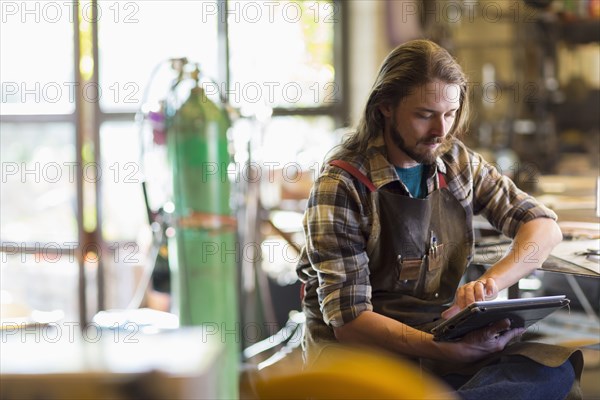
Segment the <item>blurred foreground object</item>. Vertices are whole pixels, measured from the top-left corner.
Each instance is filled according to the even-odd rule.
[[[389,354],[372,349],[359,349],[338,346],[325,349],[319,360],[311,367],[301,371],[295,368],[282,368],[277,362],[261,371],[254,386],[259,399],[295,399],[299,398],[328,399],[458,399],[453,391],[434,377],[420,370],[418,366]]]
[[[217,383],[222,373],[224,347],[219,337],[202,328],[189,328],[148,333],[146,329],[133,325],[128,329],[101,329],[98,324],[92,324],[82,330],[78,324],[69,321],[42,325],[3,324],[1,332],[2,340],[0,355],[0,399],[94,399],[105,398],[116,399],[213,399],[218,397]]]

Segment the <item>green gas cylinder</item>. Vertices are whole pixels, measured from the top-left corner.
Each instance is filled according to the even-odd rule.
[[[174,311],[178,313],[181,326],[204,326],[207,335],[218,335],[226,350],[218,371],[218,397],[232,399],[238,398],[238,373],[240,336],[238,318],[236,259],[236,225],[230,203],[230,182],[227,175],[227,167],[230,162],[227,133],[230,126],[230,120],[224,107],[210,100],[200,86],[195,85],[188,97],[179,107],[167,113],[167,143],[173,183],[173,202],[175,206],[175,233],[169,240],[169,263],[171,268]]]

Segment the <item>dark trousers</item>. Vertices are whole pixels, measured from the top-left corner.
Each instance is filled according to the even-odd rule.
[[[455,389],[457,394],[463,399],[468,400],[490,399],[499,400],[563,400],[569,392],[575,380],[575,374],[572,366],[569,361],[555,368],[542,365],[522,356],[506,356],[498,363],[486,366],[472,376],[453,374],[443,377],[446,382]]]

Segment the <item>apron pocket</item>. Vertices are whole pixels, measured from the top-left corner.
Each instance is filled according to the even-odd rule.
[[[422,259],[408,259],[402,262],[399,277],[400,280],[417,280],[419,277],[422,263]]]
[[[404,259],[399,265],[400,270],[397,284],[395,289],[403,292],[413,294],[414,290],[416,289],[417,283],[421,274],[421,270],[424,262],[424,258],[416,258],[412,259]]]

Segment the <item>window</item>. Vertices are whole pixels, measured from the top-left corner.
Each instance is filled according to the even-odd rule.
[[[76,2],[3,2],[0,48],[1,99],[0,148],[2,168],[0,230],[3,251],[0,266],[2,298],[44,311],[60,310],[69,318],[76,318],[76,304],[82,304],[78,318],[87,321],[98,308],[126,307],[134,291],[136,275],[147,260],[140,235],[148,224],[142,191],[144,172],[140,151],[140,128],[134,119],[143,102],[164,96],[173,77],[169,60],[181,57],[200,63],[202,72],[213,79],[217,89],[225,94],[242,116],[232,131],[239,152],[235,161],[247,162],[250,156],[245,145],[258,134],[261,144],[254,155],[259,162],[296,163],[303,169],[313,167],[334,142],[332,134],[345,120],[345,104],[342,100],[341,1],[280,1],[276,2],[214,1],[127,1],[103,2],[88,0]],[[56,280],[64,283],[49,286],[43,283]]]
[[[0,266],[0,286],[2,303],[12,303],[18,309],[25,306],[42,311],[57,311],[71,320],[77,320],[78,289],[78,262],[82,250],[80,246],[81,227],[78,222],[81,209],[77,181],[79,174],[77,150],[77,98],[81,92],[75,72],[75,48],[76,28],[73,22],[73,8],[60,4],[4,2],[2,6],[2,23],[0,29],[0,116],[0,151],[2,170],[0,197],[0,239],[2,243]]]
[[[342,125],[345,115],[342,91],[341,27],[342,11],[341,3],[330,1],[279,1],[261,5],[240,1],[231,1],[228,12],[230,55],[229,66],[231,78],[226,93],[231,104],[239,108],[243,115],[248,115],[258,120],[260,133],[249,141],[254,148],[253,160],[274,171],[279,178],[270,179],[268,183],[285,184],[297,179],[298,173],[312,175],[318,170],[325,154],[340,138],[334,132]],[[268,185],[263,185],[262,204],[268,208],[276,205],[281,198],[283,187],[275,190]],[[238,132],[247,129],[243,123],[233,131],[243,137],[249,136]]]
[[[234,106],[247,107],[257,104],[277,108],[323,107],[339,101],[338,87],[335,80],[334,53],[334,31],[335,23],[339,17],[339,9],[331,2],[302,2],[280,1],[261,6],[242,1],[232,1],[230,5],[229,28],[231,82],[229,86],[229,100]]]

